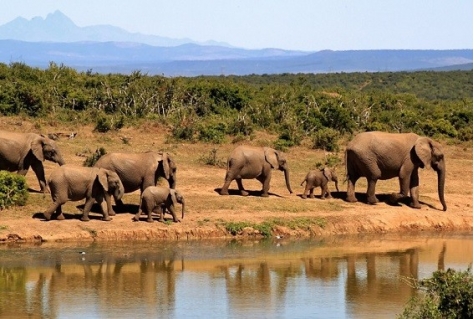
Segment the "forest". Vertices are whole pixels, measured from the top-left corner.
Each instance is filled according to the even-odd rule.
[[[93,124],[97,131],[119,130],[124,127],[137,125],[142,121],[156,121],[168,127],[171,139],[215,143],[223,143],[228,136],[234,141],[250,139],[258,129],[278,135],[275,147],[282,149],[301,144],[303,140],[309,140],[312,147],[332,151],[338,148],[337,141],[362,131],[379,130],[391,132],[413,132],[423,135],[453,141],[472,141],[473,111],[473,71],[429,71],[405,72],[303,74],[179,77],[149,76],[138,71],[127,74],[101,74],[90,71],[79,72],[69,67],[51,62],[47,69],[33,68],[22,63],[0,64],[0,114],[6,116],[15,115],[81,124]]]

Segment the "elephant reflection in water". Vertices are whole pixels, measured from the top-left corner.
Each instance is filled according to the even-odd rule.
[[[275,303],[285,303],[282,299],[285,296],[289,278],[298,277],[301,272],[299,268],[292,264],[287,265],[271,269],[267,262],[262,262],[257,266],[240,264],[233,266],[224,266],[220,268],[224,273],[228,298],[231,307],[239,310],[250,309],[255,306],[255,301],[258,300],[260,307],[267,305],[269,306],[268,311],[273,311],[274,309],[271,305]],[[276,296],[276,301],[272,298]]]
[[[304,263],[305,273],[307,278],[311,278],[332,279],[337,278],[339,274],[338,259],[336,258],[329,258],[303,258],[302,260]]]

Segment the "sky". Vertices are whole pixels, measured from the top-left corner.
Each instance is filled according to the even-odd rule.
[[[0,26],[18,17],[29,19],[38,16],[45,18],[48,14],[58,10],[70,18],[79,27],[95,25],[113,25],[129,31],[178,39],[187,38],[200,42],[212,40],[226,43],[238,47],[251,49],[274,48],[308,51],[333,50],[406,49],[473,49],[473,0],[467,0],[253,0],[67,0],[2,0],[0,7]]]

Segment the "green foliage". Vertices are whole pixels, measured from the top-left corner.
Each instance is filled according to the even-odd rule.
[[[213,148],[207,155],[204,155],[199,158],[199,161],[206,165],[221,167],[226,167],[226,161],[219,158],[218,159],[217,153],[218,149],[217,148]]]
[[[93,153],[88,157],[87,157],[83,163],[83,166],[88,167],[93,167],[100,157],[108,153],[106,151],[103,147],[99,147],[101,148],[95,149],[97,150]]]
[[[421,280],[415,283],[417,288],[423,291],[423,295],[410,300],[403,312],[399,317],[400,319],[419,318],[431,318],[450,319],[473,318],[473,289],[472,285],[473,281],[472,269],[469,268],[465,271],[458,271],[451,269],[444,271],[438,271],[434,272],[431,278]]]
[[[147,76],[138,71],[128,74],[101,74],[89,72],[79,72],[66,66],[52,63],[45,69],[34,68],[21,63],[13,63],[9,65],[0,64],[0,115],[50,116],[61,121],[79,121],[83,124],[94,124],[98,132],[118,130],[131,121],[142,118],[153,119],[172,127],[171,135],[173,139],[192,141],[198,140],[221,144],[227,134],[235,136],[251,136],[255,130],[267,130],[278,134],[277,148],[283,149],[300,144],[304,137],[311,137],[327,129],[332,129],[342,135],[360,131],[379,130],[393,132],[413,132],[430,136],[437,136],[464,141],[472,140],[473,112],[472,108],[473,92],[472,71],[427,72],[397,72],[264,75],[179,77]],[[323,138],[321,148],[335,150],[336,144]],[[324,138],[335,139],[328,131]]]
[[[338,139],[340,138],[340,134],[337,130],[330,128],[327,128],[320,130],[315,133],[314,136],[313,148],[317,149],[321,149],[327,151],[333,152],[334,151],[339,151]]]
[[[14,205],[23,206],[26,204],[28,197],[28,187],[26,183],[26,179],[24,176],[9,172],[5,171],[0,171],[0,210]]]

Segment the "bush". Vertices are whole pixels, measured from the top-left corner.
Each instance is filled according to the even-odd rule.
[[[431,278],[421,280],[415,283],[416,288],[425,292],[421,297],[416,297],[410,300],[404,311],[399,317],[400,319],[411,318],[435,318],[450,319],[473,318],[473,289],[472,285],[473,279],[471,267],[464,271],[458,271],[451,269],[444,271],[438,271],[434,272]]]
[[[213,148],[209,153],[209,154],[201,156],[198,160],[206,165],[215,166],[225,168],[227,164],[225,160],[218,158],[217,153],[218,149],[217,148]]]
[[[5,171],[0,171],[0,210],[14,205],[24,206],[26,203],[28,198],[28,194],[26,180],[24,176],[9,172]]]
[[[201,125],[199,128],[199,140],[204,142],[208,142],[218,144],[223,143],[225,140],[226,125],[223,123],[217,123],[215,124]]]
[[[332,152],[336,152],[339,151],[338,138],[339,140],[340,135],[338,131],[334,129],[330,128],[326,128],[324,129],[319,131],[315,133],[314,138],[313,148],[317,149],[321,149]]]
[[[89,167],[93,167],[100,157],[108,153],[106,151],[103,147],[101,147],[97,149],[96,150],[91,156],[87,157],[83,163],[83,166]]]

